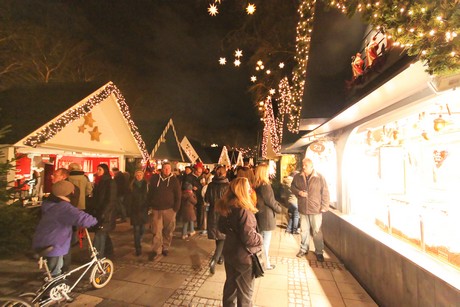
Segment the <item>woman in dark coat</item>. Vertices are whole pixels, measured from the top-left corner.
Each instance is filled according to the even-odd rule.
[[[98,223],[94,239],[94,244],[99,254],[100,258],[113,254],[113,245],[110,237],[109,232],[115,229],[117,193],[116,183],[111,177],[109,169],[106,164],[99,164],[97,168],[98,183],[95,186],[93,192],[93,207]]]
[[[259,211],[256,216],[257,218],[259,230],[263,237],[264,241],[264,251],[266,258],[266,269],[270,270],[275,268],[275,266],[270,264],[269,255],[268,256],[272,232],[276,227],[276,213],[281,213],[282,210],[281,205],[274,197],[274,193],[269,180],[269,169],[267,164],[260,164],[256,167],[255,174],[255,188],[257,195],[257,208]]]
[[[146,199],[148,191],[148,185],[144,178],[144,173],[141,169],[135,172],[134,177],[129,187],[129,196],[128,196],[130,207],[130,221],[133,228],[134,242],[135,252],[136,256],[140,256],[142,252],[141,242],[143,235],[145,231],[145,223],[147,222],[148,210],[146,202]]]
[[[227,235],[226,236],[223,252],[225,259],[226,280],[224,285],[223,298],[223,307],[232,306],[252,306],[252,300],[254,285],[254,277],[252,269],[252,260],[248,249],[252,254],[262,250],[263,238],[257,231],[257,222],[254,214],[257,210],[251,196],[252,189],[247,178],[243,177],[239,177],[232,180],[229,187],[223,198],[218,201],[216,205],[216,210],[220,214],[219,221],[219,230]]]
[[[215,266],[216,262],[220,264],[224,263],[223,262],[223,258],[221,256],[225,238],[225,235],[218,230],[218,223],[219,215],[217,211],[216,213],[215,206],[216,202],[223,197],[223,196],[228,189],[229,184],[229,180],[227,178],[227,171],[225,166],[220,166],[216,168],[216,173],[211,182],[208,184],[205,196],[205,202],[209,204],[209,209],[207,217],[207,227],[208,239],[215,240],[216,242],[216,248],[212,259],[210,263],[210,271],[213,275],[215,272]]]

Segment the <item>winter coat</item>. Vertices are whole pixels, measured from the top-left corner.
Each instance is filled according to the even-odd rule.
[[[181,204],[181,211],[183,222],[192,222],[196,221],[196,211],[195,206],[197,203],[197,199],[195,195],[192,190],[184,190],[182,191]]]
[[[68,180],[78,187],[80,192],[79,197],[77,203],[77,208],[84,210],[86,209],[86,197],[90,195],[93,191],[93,187],[87,176],[86,175],[85,176],[83,171],[71,171]]]
[[[150,181],[149,191],[147,197],[147,205],[155,210],[160,210],[173,209],[177,213],[180,207],[181,201],[181,187],[178,178],[171,174],[169,177],[163,178],[161,174],[153,174]]]
[[[317,214],[321,213],[321,210],[327,211],[329,208],[329,204],[330,200],[329,195],[327,184],[323,176],[314,170],[307,180],[307,178],[303,172],[296,174],[293,179],[291,186],[291,190],[297,198],[298,202],[298,208],[300,214]],[[299,194],[300,191],[308,191],[308,197],[301,197]]]
[[[117,196],[121,197],[126,195],[128,188],[128,183],[127,183],[125,175],[120,171],[118,171],[114,177],[113,179],[115,180],[117,187]]]
[[[93,192],[93,198],[92,211],[95,215],[98,221],[98,226],[101,227],[102,225],[102,230],[111,231],[115,229],[117,194],[117,187],[115,181],[108,175],[104,174],[95,186]]]
[[[226,262],[234,265],[241,264],[252,264],[252,260],[246,248],[246,247],[253,253],[262,250],[263,240],[262,236],[256,231],[257,222],[254,214],[249,210],[237,207],[233,207],[228,217],[220,216],[218,224],[219,226],[219,230],[226,235],[225,243],[223,249],[223,254]]]
[[[258,223],[259,231],[273,231],[276,227],[276,213],[281,213],[282,209],[280,203],[275,199],[273,190],[270,184],[265,183],[256,188],[257,202],[257,209],[259,210],[256,215]]]
[[[209,239],[220,240],[225,240],[225,235],[218,230],[218,226],[219,214],[215,210],[215,205],[218,200],[222,198],[222,197],[228,189],[229,185],[229,180],[225,177],[213,177],[212,182],[208,184],[206,191],[205,198],[205,202],[209,204],[209,209],[207,217],[207,230]]]
[[[43,201],[41,208],[41,218],[36,228],[32,244],[34,249],[44,248],[48,246],[53,246],[53,250],[50,251],[47,256],[52,257],[65,255],[69,252],[72,234],[72,226],[89,228],[97,223],[96,218],[75,207],[66,201],[51,195],[50,197]]]
[[[147,223],[148,209],[146,201],[148,190],[148,183],[144,180],[138,181],[135,178],[130,187],[127,203],[131,204],[130,205],[130,217],[131,225],[141,225]]]

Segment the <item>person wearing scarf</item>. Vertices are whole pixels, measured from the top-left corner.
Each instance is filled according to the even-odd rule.
[[[176,225],[176,214],[180,208],[181,200],[181,186],[178,178],[173,175],[171,171],[171,163],[166,161],[167,162],[163,162],[160,174],[154,174],[150,180],[150,188],[147,197],[147,204],[152,210],[151,219],[153,236],[151,252],[148,257],[150,261],[155,259],[160,253],[164,256],[168,255],[170,245],[173,237],[173,233]]]

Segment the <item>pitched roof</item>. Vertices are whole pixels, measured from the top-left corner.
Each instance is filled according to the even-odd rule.
[[[44,86],[11,89],[0,93],[0,127],[11,124],[11,130],[0,143],[21,147],[36,147],[63,150],[62,149],[85,152],[98,152],[114,154],[141,155],[144,159],[148,156],[143,140],[130,116],[129,109],[120,90],[111,81],[98,89],[95,84],[52,84]],[[92,92],[88,97],[88,92]]]
[[[185,162],[183,153],[177,135],[172,118],[170,118],[166,123],[161,125],[155,124],[152,125],[152,129],[154,129],[156,134],[158,137],[150,156],[151,160],[152,159],[164,160],[165,159],[174,161]],[[163,127],[162,131],[159,127]]]

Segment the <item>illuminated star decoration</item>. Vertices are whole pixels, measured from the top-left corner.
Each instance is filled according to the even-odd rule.
[[[272,89],[269,90],[270,95],[274,95],[276,92],[276,90],[272,88]]]
[[[239,58],[243,56],[243,54],[242,50],[237,49],[235,52],[235,57],[238,58]]]
[[[219,64],[221,65],[225,65],[226,63],[226,58],[222,57],[219,59]]]
[[[279,65],[279,68],[282,68],[280,69],[284,68],[285,65],[282,61]]]
[[[253,82],[256,82],[257,78],[256,76],[251,76],[250,80]]]
[[[248,15],[250,15],[254,14],[255,10],[256,10],[256,6],[253,4],[249,3],[247,7],[246,6],[246,11]]]
[[[84,132],[86,128],[84,124],[83,124],[79,126],[78,127],[78,132],[80,133],[84,133]]]
[[[237,59],[234,61],[234,63],[235,67],[239,67],[241,65],[241,61]]]
[[[100,139],[99,137],[101,134],[99,131],[97,125],[96,127],[94,127],[92,131],[89,131],[89,132],[91,136],[91,141],[98,141],[99,143]]]
[[[209,15],[214,16],[216,16],[218,14],[218,10],[216,5],[214,4],[210,4],[210,6],[208,8]]]
[[[96,121],[92,118],[92,113],[91,112],[87,113],[84,117],[84,125],[88,125],[89,127],[93,127],[93,123]]]

